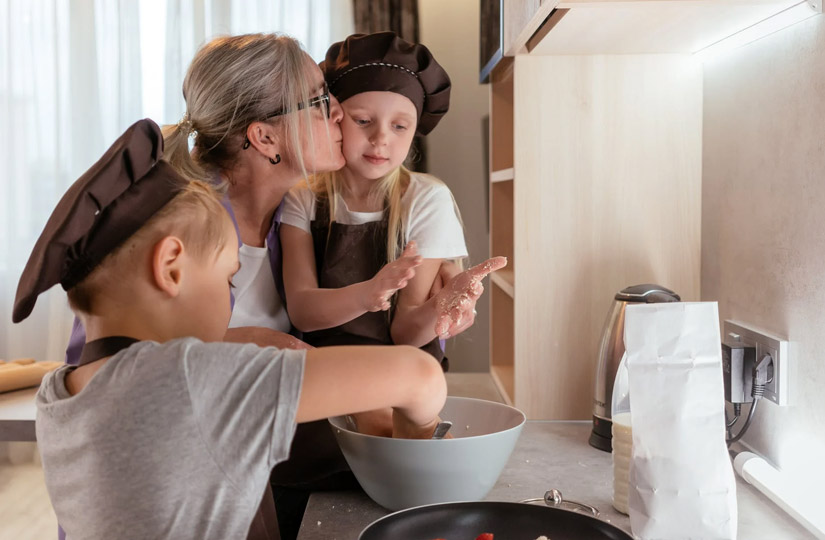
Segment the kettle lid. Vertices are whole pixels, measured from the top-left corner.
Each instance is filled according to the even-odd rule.
[[[679,302],[681,299],[679,295],[673,291],[659,285],[653,284],[640,284],[638,285],[630,286],[622,290],[615,295],[615,300],[628,302],[647,303]]]

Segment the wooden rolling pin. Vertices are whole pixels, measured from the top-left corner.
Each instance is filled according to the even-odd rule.
[[[36,362],[32,359],[20,359],[0,364],[0,393],[29,387],[38,386],[45,374],[62,365],[62,362]]]

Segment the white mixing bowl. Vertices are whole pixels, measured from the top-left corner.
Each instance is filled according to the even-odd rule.
[[[474,501],[484,498],[494,485],[510,456],[526,419],[522,411],[504,404],[471,398],[448,397],[440,417],[453,423],[450,433],[454,438],[442,440],[420,440],[396,439],[366,435],[350,431],[343,416],[330,419],[336,438],[349,465],[365,492],[377,503],[392,511],[421,505],[455,501]]]

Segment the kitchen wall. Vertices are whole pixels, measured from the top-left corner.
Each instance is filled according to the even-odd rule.
[[[427,136],[429,168],[430,172],[444,181],[451,188],[462,214],[471,265],[483,261],[489,254],[487,176],[483,118],[488,114],[489,86],[479,84],[479,2],[475,0],[419,0],[420,40],[430,49],[437,60],[447,71],[452,81],[450,110],[432,133]],[[485,280],[485,286],[488,290],[478,303],[476,321],[471,328],[448,342],[446,353],[450,360],[451,371],[487,371],[489,367],[489,286]]]
[[[810,482],[825,481],[825,337],[825,99],[825,16],[820,15],[705,63],[704,102],[703,187],[701,298],[719,301],[720,319],[733,318],[789,338],[791,355],[790,406],[781,408],[764,401],[744,441],[785,471]]]

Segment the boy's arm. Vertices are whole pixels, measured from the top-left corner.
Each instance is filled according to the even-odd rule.
[[[404,287],[414,274],[414,269],[421,260],[415,255],[415,246],[408,247],[399,259],[385,266],[370,280],[335,289],[319,289],[312,238],[309,233],[291,225],[283,224],[280,231],[283,254],[283,271],[288,313],[292,322],[299,330],[307,332],[341,325],[369,311],[381,311],[389,308],[389,297],[397,290]]]
[[[396,417],[394,435],[409,438],[429,438],[438,422],[438,415],[446,399],[446,382],[440,364],[428,354],[416,348],[404,346],[351,346],[314,349],[307,352],[300,398],[296,415],[296,422],[306,422],[341,415],[392,407]]]

